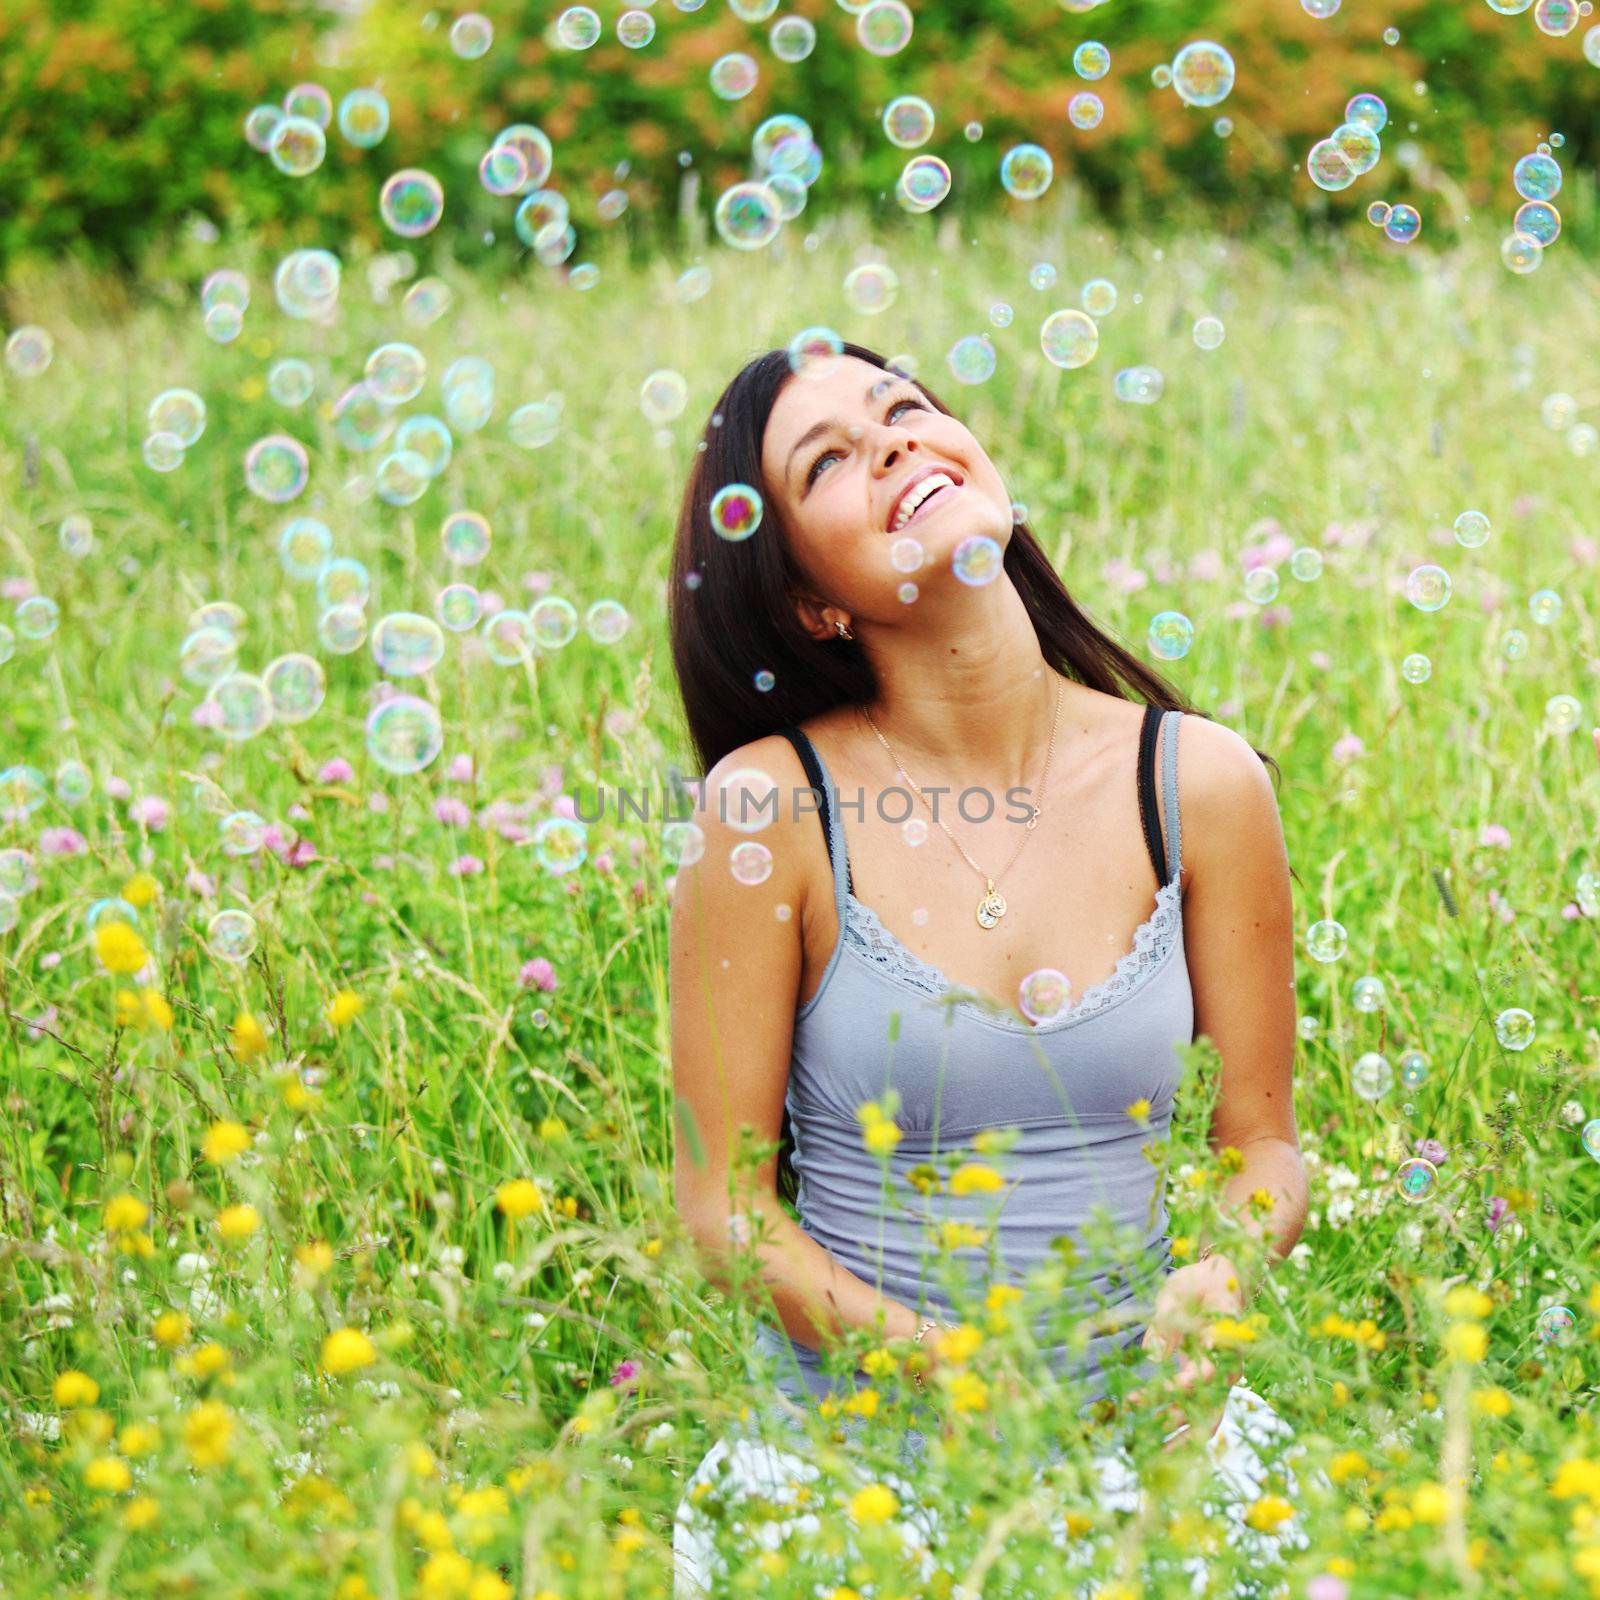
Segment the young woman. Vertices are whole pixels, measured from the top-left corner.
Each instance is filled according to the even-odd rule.
[[[976,1230],[953,1252],[975,1285],[1022,1279],[1108,1219],[1131,1245],[1123,1258],[1072,1279],[1093,1336],[1045,1352],[1100,1399],[1113,1363],[1153,1379],[1174,1353],[1180,1389],[1215,1372],[1203,1350],[1181,1350],[1202,1309],[1241,1313],[1253,1287],[1220,1251],[1176,1265],[1167,1244],[1165,1199],[1143,1145],[1167,1132],[1181,1067],[1173,1045],[1208,1034],[1223,1060],[1210,1144],[1243,1153],[1224,1195],[1277,1260],[1290,1251],[1303,1224],[1306,1188],[1291,1100],[1295,1010],[1290,874],[1266,758],[1097,629],[1064,588],[979,440],[926,389],[850,343],[826,371],[793,370],[784,350],[751,360],[718,400],[685,491],[673,554],[669,628],[690,738],[701,764],[703,853],[679,868],[672,912],[670,983],[676,1126],[675,1202],[715,1281],[729,1244],[752,1238],[783,1330],[757,1323],[780,1392],[802,1403],[841,1388],[821,1371],[819,1348],[843,1328],[874,1329],[925,1385],[956,1314],[928,1261],[931,1225],[956,1221]],[[987,1129],[1017,1129],[1014,1145],[981,1158],[1007,1181],[1005,1196],[907,1180]],[[684,1593],[709,1580],[692,1492],[726,1456],[759,1469],[761,1445],[720,1439],[680,1505],[677,1546]],[[1235,1383],[1223,1415],[1187,1418],[1223,1456],[1253,1455],[1241,1418],[1282,1423],[1257,1395]],[[887,1207],[879,1153],[867,1147],[858,1107],[892,1104]],[[728,1194],[742,1136],[779,1148]],[[729,484],[748,488],[742,521],[714,497]],[[1242,1209],[1262,1189],[1273,1198],[1270,1215]]]

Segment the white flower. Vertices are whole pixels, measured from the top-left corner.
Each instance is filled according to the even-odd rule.
[[[1563,1121],[1569,1125],[1574,1125],[1585,1120],[1585,1112],[1583,1107],[1578,1101],[1568,1101],[1561,1106],[1560,1115]]]
[[[1355,1201],[1353,1196],[1346,1194],[1340,1194],[1330,1198],[1327,1209],[1327,1222],[1330,1227],[1341,1227],[1353,1217],[1355,1210]]]

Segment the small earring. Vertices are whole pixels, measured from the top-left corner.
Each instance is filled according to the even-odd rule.
[[[847,640],[853,639],[854,635],[849,629],[843,621],[836,621],[835,624],[836,633],[839,638]]]

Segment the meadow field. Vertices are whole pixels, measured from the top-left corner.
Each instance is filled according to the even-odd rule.
[[[672,1594],[671,1518],[685,1476],[727,1423],[771,1404],[744,1364],[757,1302],[708,1289],[674,1208],[666,932],[675,860],[661,829],[594,815],[597,787],[667,790],[692,771],[665,640],[666,567],[683,479],[720,388],[747,358],[816,325],[901,357],[981,438],[1067,584],[1096,620],[1282,766],[1278,799],[1296,885],[1297,1113],[1312,1192],[1305,1233],[1244,1318],[1213,1333],[1298,1431],[1297,1493],[1274,1487],[1250,1513],[1259,1532],[1296,1518],[1306,1543],[1248,1578],[1198,1503],[1199,1464],[1139,1434],[1154,1501],[1139,1515],[1101,1512],[1070,1470],[1055,1485],[1099,1600],[1188,1592],[1177,1557],[1212,1548],[1216,1594],[1600,1596],[1600,748],[1599,279],[1581,251],[1552,249],[1536,275],[1506,272],[1496,230],[1467,228],[1450,248],[1394,247],[1367,226],[1317,243],[1106,229],[1067,205],[1008,206],[983,230],[910,218],[892,235],[853,210],[796,221],[755,258],[708,239],[642,263],[601,247],[588,288],[542,266],[486,278],[422,247],[342,252],[336,315],[289,317],[273,294],[277,254],[195,228],[143,282],[34,270],[11,283],[5,329],[44,328],[0,369],[0,1412],[0,1589],[17,1600],[266,1595],[322,1600],[547,1600]],[[969,1354],[941,1396],[950,1429],[925,1487],[951,1532],[927,1587],[909,1582],[882,1485],[905,1385],[812,1419],[822,1535],[735,1559],[734,1592],[784,1597],[1071,1593],[992,1426],[1027,1441],[1064,1426],[1002,1297],[971,1304]],[[1203,1133],[1215,1054],[1202,1039],[1165,1148],[1175,1249],[1211,1222],[1230,1160]],[[1040,359],[1039,322],[1099,278],[1116,287],[1093,362],[1067,372]],[[334,414],[377,348],[397,341],[421,355],[421,388],[385,415]],[[448,455],[418,488],[365,440],[449,408]],[[201,326],[200,281],[224,267],[249,284],[241,327],[224,342]],[[845,297],[848,272],[892,260],[899,293],[870,316]],[[993,376],[960,382],[945,356],[974,334],[993,346]],[[1186,655],[1158,659],[1149,627],[1166,610],[1194,623]],[[1145,365],[1163,376],[1154,401],[1120,399],[1117,373]]]

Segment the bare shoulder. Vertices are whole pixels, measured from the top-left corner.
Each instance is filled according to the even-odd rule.
[[[1224,869],[1242,853],[1260,847],[1272,834],[1282,832],[1269,768],[1246,739],[1230,727],[1200,715],[1186,714],[1179,725],[1178,790],[1183,826],[1183,854],[1186,873],[1196,867],[1203,876],[1207,867]]]

